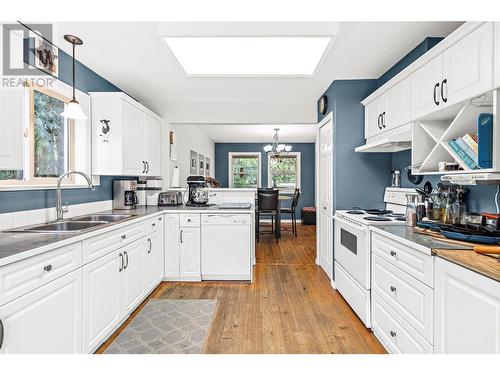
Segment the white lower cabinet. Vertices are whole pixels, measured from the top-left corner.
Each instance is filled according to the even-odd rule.
[[[201,281],[201,252],[200,229],[200,214],[193,215],[165,214],[165,279],[175,281]]]
[[[18,353],[22,354],[45,353],[61,354],[68,353],[82,353],[82,270],[78,269],[0,307],[0,329],[3,333],[3,339],[0,343],[0,353],[13,354]]]
[[[100,344],[104,341],[112,330],[119,324],[123,314],[121,305],[120,296],[121,271],[122,267],[121,260],[122,254],[117,250],[97,260],[88,264],[83,267],[83,352],[90,353],[97,349]]]
[[[122,307],[126,313],[132,312],[142,300],[142,299],[145,294],[145,275],[146,245],[145,240],[139,240],[129,245],[124,247],[121,252],[123,255],[123,266],[120,276],[122,279],[120,285],[121,289],[120,294],[122,298]]]
[[[435,353],[449,353],[486,354],[493,353],[500,354],[500,282],[494,280],[440,258],[435,258],[435,333],[434,337]]]
[[[156,286],[163,278],[163,266],[164,262],[163,249],[163,240],[162,242],[163,231],[162,230],[153,233],[146,237],[145,272],[144,271],[145,279],[145,285],[146,293],[153,290]]]
[[[200,227],[181,227],[180,230],[179,263],[179,275],[181,279],[195,281],[201,281],[201,267],[200,250],[201,246],[200,237]]]

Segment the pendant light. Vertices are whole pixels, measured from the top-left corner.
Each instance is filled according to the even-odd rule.
[[[75,45],[82,45],[83,41],[79,38],[75,36],[71,35],[64,35],[64,39],[68,42],[72,44],[73,51],[72,62],[72,74],[73,84],[72,82],[73,95],[72,100],[66,105],[65,110],[60,114],[64,117],[68,119],[82,120],[86,120],[88,118],[82,109],[79,103],[76,99],[75,94]]]
[[[278,131],[279,133],[279,128],[275,128],[274,130],[275,132],[272,144],[265,145],[264,147],[264,151],[269,154],[273,156],[279,156],[283,154],[289,153],[292,149],[291,145],[280,144],[279,142],[279,138]]]

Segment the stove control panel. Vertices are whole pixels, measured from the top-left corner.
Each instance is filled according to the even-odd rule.
[[[395,204],[400,205],[406,205],[407,201],[406,196],[408,194],[418,194],[415,189],[411,188],[392,188],[388,187],[385,189],[384,198],[384,202],[387,203]]]

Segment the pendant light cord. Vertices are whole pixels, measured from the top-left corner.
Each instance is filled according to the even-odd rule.
[[[73,71],[72,75],[73,81],[73,100],[76,100],[75,95],[75,44],[74,42],[72,43],[73,47],[73,59],[72,63],[73,67]]]

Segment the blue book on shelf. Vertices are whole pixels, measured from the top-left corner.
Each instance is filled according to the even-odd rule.
[[[462,150],[465,151],[468,156],[473,160],[476,165],[478,164],[478,154],[461,138],[457,138],[455,141]]]
[[[492,159],[493,137],[493,114],[489,113],[481,113],[478,117],[477,125],[478,127],[478,165],[482,168],[492,168]]]
[[[469,169],[477,169],[478,167],[476,163],[464,152],[454,140],[450,140],[448,143],[453,150]]]

